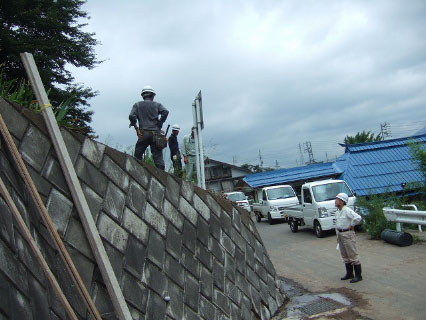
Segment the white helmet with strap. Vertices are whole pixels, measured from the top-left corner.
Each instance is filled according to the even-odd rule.
[[[343,201],[347,204],[348,202],[348,195],[345,193],[340,193],[335,197]]]
[[[179,131],[180,131],[180,126],[178,124],[174,124],[172,127],[172,131],[176,131],[174,130]]]
[[[153,88],[149,85],[145,86],[144,86],[141,92],[141,94],[142,96],[147,95],[153,95],[155,96],[156,94]]]

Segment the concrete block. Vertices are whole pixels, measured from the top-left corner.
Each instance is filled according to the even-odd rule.
[[[180,184],[174,179],[172,175],[168,175],[167,180],[166,190],[165,194],[167,199],[175,206],[178,207],[179,203],[180,193]]]
[[[103,244],[106,252],[111,264],[113,270],[115,274],[117,279],[120,279],[123,271],[124,257],[123,253],[118,250],[107,242],[103,240]],[[98,280],[103,282],[103,278]],[[99,271],[99,268],[94,270]],[[100,273],[98,277],[101,277]]]
[[[268,299],[267,304],[266,304],[268,307],[271,315],[273,315],[277,312],[278,308],[277,302],[276,301],[273,297],[269,296]]]
[[[165,319],[166,313],[166,304],[161,296],[152,291],[149,291],[148,298],[147,308],[146,310],[145,319],[156,320],[161,320]]]
[[[232,255],[230,256],[234,256],[235,252],[235,245],[231,239],[226,233],[222,232],[221,231],[220,244]]]
[[[167,279],[164,275],[159,268],[151,263],[146,263],[143,270],[142,280],[146,285],[150,289],[155,291],[159,296],[163,297],[167,294],[168,288],[168,284]]]
[[[196,230],[194,226],[188,221],[186,220],[184,224],[184,226],[182,236],[182,241],[184,246],[192,252],[195,253],[196,241]]]
[[[162,211],[162,210],[165,188],[158,180],[153,177],[152,176],[150,183],[147,193],[147,197],[148,201],[150,201],[157,210]]]
[[[3,119],[7,126],[10,133],[20,140],[21,140],[24,135],[26,129],[28,125],[28,121],[22,114],[0,96],[0,112]]]
[[[256,260],[255,263],[255,272],[259,278],[263,280],[266,284],[268,280],[267,273],[267,272],[263,265]]]
[[[184,318],[182,319],[189,320],[200,320],[199,315],[198,313],[193,311],[189,306],[185,305],[184,308]]]
[[[148,293],[147,289],[140,280],[125,272],[123,273],[122,282],[123,294],[127,302],[129,302],[132,306],[140,311],[145,312],[146,308]]]
[[[85,257],[85,256],[81,254],[75,249],[69,246],[65,246],[72,260],[86,287],[86,288],[90,288],[92,284],[92,279],[93,273],[95,266],[94,262],[93,262]]]
[[[210,233],[216,240],[220,240],[221,230],[221,224],[220,220],[213,215],[212,214],[210,221],[209,229]]]
[[[147,257],[155,264],[161,269],[163,269],[163,267],[165,256],[165,239],[158,234],[158,233],[153,230],[151,230],[149,234],[148,249],[148,253]]]
[[[231,217],[226,211],[222,211],[220,218],[222,229],[230,238],[232,235],[232,221]]]
[[[241,274],[245,274],[246,264],[245,255],[244,251],[242,251],[238,249],[236,249],[235,254],[235,262],[236,270],[240,272]]]
[[[146,193],[145,191],[139,184],[132,180],[130,184],[129,190],[127,194],[126,205],[138,215],[138,216],[142,217],[146,201]]]
[[[97,219],[97,218],[102,208],[103,204],[103,200],[95,191],[85,184],[81,184],[83,192],[90,210],[93,218],[96,223]]]
[[[122,221],[122,225],[125,229],[139,240],[146,244],[148,240],[148,229],[149,231],[147,224],[140,218],[130,210],[126,207],[125,207]]]
[[[10,292],[12,289],[10,288],[11,284],[10,283],[4,275],[0,271],[0,319],[9,319],[5,317],[10,314]]]
[[[0,235],[7,243],[12,250],[16,250],[13,223],[12,213],[11,213],[9,208],[5,201],[4,201],[2,197],[0,197]]]
[[[93,290],[92,297],[93,301],[99,312],[103,318],[103,319],[112,314],[115,314],[114,308],[109,296],[108,292],[105,286],[97,282],[93,282]]]
[[[166,243],[166,247],[168,252],[177,259],[181,259],[181,252],[182,238],[181,234],[177,229],[170,225],[169,226],[167,232]]]
[[[250,286],[248,282],[244,276],[240,272],[236,272],[236,279],[235,283],[238,288],[247,296],[250,297],[251,295]]]
[[[166,275],[178,285],[182,288],[184,288],[184,269],[181,264],[179,260],[177,260],[170,255],[166,253],[165,266],[165,271]]]
[[[109,182],[103,204],[103,210],[107,213],[112,217],[120,221],[124,210],[125,202],[126,197],[124,192],[114,184],[111,182]]]
[[[212,303],[202,296],[200,296],[200,300],[199,311],[201,317],[206,320],[215,320],[216,314],[216,308]]]
[[[254,255],[254,251],[252,247],[247,244],[246,246],[245,255],[245,260],[248,266],[250,266],[253,270],[254,268],[254,264],[255,260]]]
[[[36,171],[40,172],[45,162],[50,149],[51,145],[50,139],[42,133],[42,132],[32,125],[30,125],[25,135],[20,144],[19,151],[24,161],[34,168]]]
[[[121,189],[124,191],[127,191],[129,186],[129,178],[128,174],[115,163],[110,157],[106,156],[104,156],[101,165],[101,171],[111,180]]]
[[[217,306],[227,315],[231,314],[230,313],[230,302],[229,300],[221,291],[214,288],[213,293],[213,303]]]
[[[258,291],[260,295],[262,303],[263,303],[266,305],[268,305],[268,299],[270,296],[268,287],[266,283],[265,283],[261,280],[259,280],[259,289]]]
[[[242,237],[240,234],[240,232],[234,228],[232,230],[232,234],[231,238],[234,243],[236,244],[236,248],[239,248],[240,250],[245,251],[246,244],[247,242]]]
[[[150,203],[146,203],[146,205],[143,217],[145,221],[149,224],[158,232],[163,236],[166,236],[167,227],[167,223],[165,219],[161,214],[161,213],[151,206]]]
[[[194,194],[193,199],[193,203],[194,207],[205,220],[208,221],[210,220],[210,210],[209,208],[197,194]]]
[[[260,315],[261,313],[261,305],[262,307],[260,295],[258,291],[255,287],[251,286],[250,287],[250,295],[252,306],[253,309],[254,307],[255,312]]]
[[[85,183],[99,195],[104,198],[108,183],[108,180],[105,175],[100,172],[97,168],[83,157],[79,157],[75,165],[76,173],[79,179]]]
[[[215,259],[213,259],[213,283],[216,287],[222,291],[224,291],[224,283],[225,279],[224,268],[222,264],[220,263]]]
[[[254,248],[255,246],[255,239],[253,235],[244,224],[243,226],[242,224],[241,229],[241,234],[244,239],[250,244],[250,246]]]
[[[198,224],[197,223],[198,215],[194,208],[191,206],[189,202],[182,197],[180,198],[179,207],[179,211],[194,225]]]
[[[184,247],[182,247],[182,251],[181,260],[185,269],[189,271],[192,275],[198,279],[199,277],[199,263],[197,259],[195,258],[194,254]]]
[[[220,218],[221,216],[221,210],[222,210],[220,206],[217,202],[212,195],[208,194],[207,193],[206,200],[207,198],[207,203],[209,207],[216,216]]]
[[[119,251],[124,252],[127,244],[128,237],[128,233],[122,228],[113,220],[109,216],[104,213],[101,213],[98,220],[97,227],[101,236],[106,240],[113,246],[119,250]]]
[[[242,318],[240,319],[255,319],[258,318],[254,316],[252,312],[252,307],[250,299],[245,295],[242,296],[241,308]]]
[[[173,205],[166,199],[164,200],[163,209],[163,213],[164,217],[168,220],[177,228],[181,231],[182,231],[184,218],[183,217]]]
[[[233,224],[234,228],[235,228],[239,231],[241,231],[241,217],[239,212],[234,208],[233,207],[232,216]]]
[[[265,249],[262,244],[262,243],[258,241],[258,240],[254,238],[255,257],[259,262],[263,263],[263,256]]]
[[[61,167],[58,161],[52,157],[48,157],[48,158],[44,167],[42,171],[42,176],[46,178],[49,182],[53,183],[56,188],[60,190],[71,198],[71,194],[70,192]]]
[[[186,273],[185,278],[185,296],[184,300],[185,304],[189,306],[190,308],[196,312],[198,312],[199,300],[199,294],[200,290],[198,280],[192,276],[190,274]]]
[[[30,301],[19,291],[14,288],[10,291],[10,319],[29,319],[27,320],[35,319],[32,314]]]
[[[197,241],[196,252],[196,256],[201,263],[207,268],[210,270],[212,270],[212,255],[208,249],[202,243],[198,242]]]
[[[103,156],[105,149],[105,145],[97,142],[87,137],[84,141],[81,152],[82,155],[88,160],[96,167],[98,168],[100,167]]]
[[[47,284],[46,280],[45,275],[41,267],[28,244],[24,239],[19,232],[15,233],[16,240],[16,244],[19,260],[20,262],[24,264],[28,271],[29,271],[28,278],[35,277],[42,285]]]
[[[213,293],[213,277],[211,272],[206,268],[202,266],[201,265],[200,272],[200,280],[199,285],[200,283],[200,293],[205,297],[210,300],[212,299]]]
[[[146,189],[148,188],[149,180],[150,176],[146,170],[141,164],[140,162],[133,157],[128,156],[126,160],[125,165],[125,170],[141,185]]]
[[[225,250],[221,246],[217,240],[212,237],[210,237],[209,242],[209,249],[216,258],[222,263],[224,263],[224,258]]]
[[[47,201],[46,208],[48,212],[56,229],[61,236],[64,236],[73,208],[73,203],[66,197],[62,193],[55,189],[52,189]]]
[[[145,261],[146,253],[146,247],[139,241],[131,235],[128,239],[125,255],[124,265],[126,269],[139,279],[141,278]]]
[[[269,274],[267,276],[267,282],[269,290],[270,295],[274,295],[277,290],[277,289],[274,277]]]
[[[207,222],[203,219],[199,218],[197,224],[197,239],[201,242],[206,246],[208,246],[209,236],[209,226]]]
[[[69,222],[67,230],[65,237],[66,242],[68,243],[87,257],[93,261],[95,260],[84,230],[82,224],[77,220],[72,218]]]
[[[34,210],[30,203],[27,210],[27,205],[19,195],[13,188],[10,193],[14,202],[24,221],[26,223],[27,227],[30,227],[30,221],[34,221],[35,220],[34,216],[36,215],[32,213],[30,217],[28,210],[34,211],[32,210]]]
[[[225,266],[224,264],[225,269],[225,273],[226,277],[232,281],[235,281],[235,276],[236,266],[235,259],[228,253],[226,253],[225,256]]]
[[[193,196],[194,192],[194,188],[192,184],[193,183],[185,182],[187,181],[182,181],[181,184],[181,194],[188,202],[192,201]]]
[[[78,140],[67,130],[63,128],[60,128],[61,133],[68,152],[71,160],[73,164],[75,163],[78,157],[82,143]]]
[[[184,290],[172,282],[169,281],[168,288],[168,293],[170,297],[170,301],[167,305],[167,315],[168,315],[173,319],[183,319],[183,312],[184,304],[183,300],[184,296]]]
[[[266,269],[269,274],[274,275],[276,274],[274,265],[272,263],[266,251],[265,250],[263,257],[263,259],[264,265]]]
[[[227,279],[225,279],[225,288],[224,292],[227,297],[232,300],[235,304],[239,305],[241,304],[242,294],[241,290],[237,288],[235,284]]]
[[[50,193],[52,186],[50,182],[44,178],[36,171],[31,167],[27,166],[28,171],[40,195],[47,197]]]
[[[230,319],[242,319],[241,314],[241,310],[239,306],[234,303],[231,302],[231,308]]]
[[[271,315],[268,309],[265,305],[261,305],[261,319],[264,320],[269,320],[271,317]]]

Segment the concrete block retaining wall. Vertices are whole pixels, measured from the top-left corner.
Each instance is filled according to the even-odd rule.
[[[130,156],[62,128],[63,136],[106,250],[132,315],[133,319],[269,319],[283,303],[285,296],[279,291],[279,282],[274,268],[253,222],[245,211],[234,207],[226,200],[143,163]],[[9,103],[0,98],[0,112],[9,129],[51,217],[96,305],[104,319],[116,319],[109,296],[92,253],[54,150],[41,116],[31,111]],[[0,319],[67,319],[66,315],[26,242],[21,235],[4,200],[0,196]],[[0,151],[0,174],[32,234],[73,308],[82,320],[87,317],[85,308],[15,167],[5,145],[1,140]],[[164,300],[165,295],[170,297],[169,303]]]

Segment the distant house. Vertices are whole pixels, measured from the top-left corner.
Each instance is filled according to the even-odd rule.
[[[251,173],[251,171],[231,164],[226,163],[211,159],[209,159],[205,166],[206,188],[210,190],[227,192],[234,191],[236,185],[238,181],[246,176],[246,175]]]
[[[358,195],[379,194],[389,192],[402,192],[404,184],[418,182],[424,182],[424,178],[421,172],[417,170],[411,159],[409,148],[407,144],[409,141],[426,142],[426,134],[410,137],[366,143],[349,145],[340,145],[345,148],[345,153],[334,162],[316,164],[305,166],[247,175],[243,180],[248,187],[253,188],[283,184],[289,184],[293,186],[297,193],[301,184],[305,182],[334,178],[345,180],[351,189]]]

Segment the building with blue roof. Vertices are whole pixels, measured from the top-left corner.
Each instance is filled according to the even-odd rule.
[[[283,169],[247,175],[243,180],[251,189],[282,184],[289,184],[296,188],[305,182],[314,181],[332,178],[345,180],[351,189],[358,195],[367,195],[391,192],[402,192],[404,184],[416,182],[424,182],[424,176],[415,166],[412,160],[409,148],[407,142],[412,141],[419,142],[424,144],[426,140],[426,134],[423,135],[366,143],[348,145],[340,144],[345,150],[344,154],[334,162],[321,163],[287,169]]]

